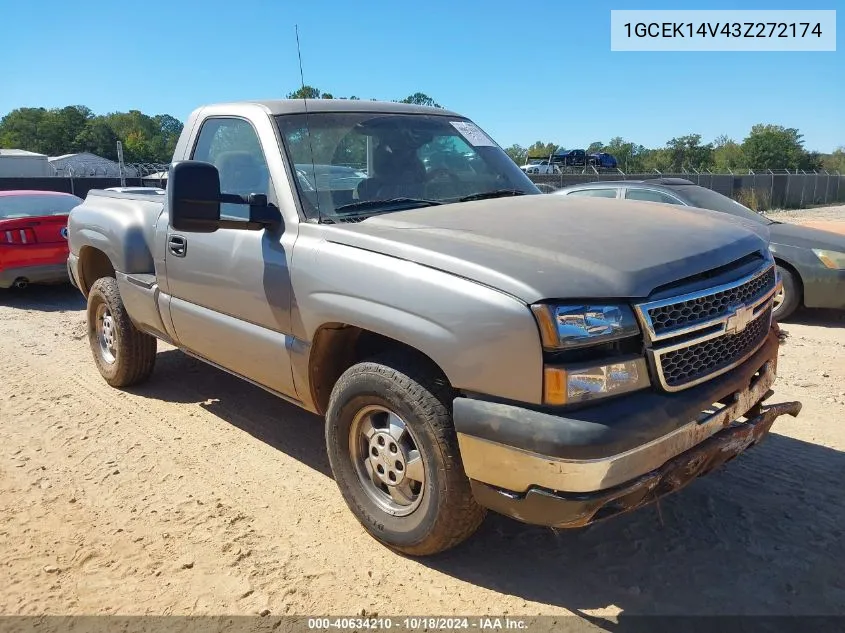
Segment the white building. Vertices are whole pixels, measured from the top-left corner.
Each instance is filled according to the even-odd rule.
[[[0,149],[0,177],[50,177],[55,176],[55,172],[46,155],[19,149]]]
[[[62,155],[48,158],[57,176],[66,177],[120,177],[119,164],[115,161],[87,152]],[[125,168],[124,176],[129,177],[137,177],[137,171],[133,168]]]

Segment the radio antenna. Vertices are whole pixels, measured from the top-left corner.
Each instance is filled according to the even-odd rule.
[[[318,219],[318,224],[322,221],[320,205],[320,195],[316,173],[313,151],[313,146],[310,131],[310,122],[307,102],[308,102],[305,88],[304,77],[302,62],[298,25],[295,26],[297,49],[301,82],[301,91],[304,109],[305,110],[306,128],[311,159],[313,181]],[[294,163],[294,171],[297,169]]]

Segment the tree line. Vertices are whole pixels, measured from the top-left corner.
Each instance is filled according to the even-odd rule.
[[[117,140],[122,142],[125,162],[166,163],[170,161],[184,124],[169,114],[148,115],[136,110],[95,115],[91,109],[82,105],[72,105],[61,108],[17,108],[0,119],[0,148],[16,148],[53,156],[81,152],[88,152],[113,160],[117,160]]]
[[[117,159],[117,140],[122,141],[125,162],[169,163],[184,124],[169,114],[148,115],[136,110],[96,115],[86,106],[72,105],[61,108],[17,108],[0,119],[0,148],[22,149],[53,156],[69,153],[88,152],[113,160]],[[605,143],[597,140],[585,148],[587,153],[606,152],[616,157],[620,168],[627,173],[676,172],[693,169],[723,171],[802,169],[808,171],[816,169],[837,170],[845,174],[845,146],[826,154],[805,150],[802,134],[797,129],[768,124],[757,124],[741,142],[723,135],[708,143],[703,143],[701,134],[691,134],[670,139],[662,148],[648,148],[618,136]],[[538,141],[526,147],[514,143],[504,151],[519,165],[525,164],[529,157],[546,158],[561,147],[558,143]],[[331,93],[307,85],[287,94],[287,98],[338,99],[360,100],[358,96],[336,97]],[[416,92],[396,102],[443,108],[433,98],[423,92]]]
[[[332,93],[324,92],[310,85],[305,85],[300,88],[287,94],[285,98],[292,99],[339,99],[360,100],[358,96],[342,97],[335,97]],[[421,92],[416,92],[400,100],[394,100],[394,102],[441,108],[444,108],[432,98],[426,94]],[[378,99],[371,99],[370,100],[375,101]]]
[[[95,115],[91,109],[82,105],[72,105],[60,108],[17,108],[0,119],[0,148],[15,148],[55,156],[71,153],[88,152],[117,161],[117,141],[122,141],[125,162],[169,163],[184,124],[169,114],[147,115],[138,110]],[[305,86],[288,94],[286,98],[334,99],[333,95],[310,86]],[[416,92],[398,102],[437,107],[443,107],[423,92]],[[350,100],[359,100],[358,96],[350,96]]]
[[[703,143],[701,134],[693,134],[672,138],[662,148],[648,148],[620,137],[614,137],[607,143],[596,141],[585,148],[587,153],[606,152],[616,157],[620,169],[627,173],[678,172],[685,170],[710,170],[719,172],[756,170],[837,170],[845,174],[845,146],[827,154],[805,150],[803,136],[798,129],[769,124],[756,124],[741,142],[723,135],[708,143]],[[505,149],[516,164],[524,165],[529,158],[547,158],[561,147],[555,143],[538,141],[527,147],[516,144]]]

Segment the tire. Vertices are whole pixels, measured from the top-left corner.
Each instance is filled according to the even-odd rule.
[[[326,416],[326,439],[328,455],[334,477],[346,503],[363,527],[382,544],[407,555],[426,556],[450,549],[470,537],[482,523],[486,512],[474,499],[461,460],[451,412],[452,391],[446,380],[425,361],[402,355],[387,355],[354,365],[341,375],[332,392]],[[394,474],[393,454],[386,451],[395,449],[408,474],[395,461],[395,474],[401,476],[393,490],[409,492],[402,500],[412,502],[403,506],[387,495],[386,476]],[[366,462],[388,465],[389,471],[367,477]],[[369,419],[375,432],[369,444],[360,430]],[[392,412],[394,436],[379,427]],[[371,450],[386,438],[379,459],[370,460]],[[405,427],[400,439],[395,430],[400,422]],[[391,439],[395,439],[397,447],[392,446]],[[413,478],[423,476],[423,482]]]
[[[148,378],[154,367],[157,347],[157,339],[138,330],[131,321],[122,302],[116,280],[110,276],[96,280],[88,294],[87,305],[88,339],[99,372],[109,385],[115,387],[126,387],[143,382]]]
[[[802,290],[800,282],[795,274],[789,270],[779,265],[777,269],[783,283],[782,295],[777,295],[773,316],[774,321],[783,321],[789,317],[800,307],[802,300]]]

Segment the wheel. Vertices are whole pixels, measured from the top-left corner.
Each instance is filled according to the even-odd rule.
[[[776,321],[782,321],[788,318],[800,306],[802,297],[801,287],[796,275],[789,270],[778,265],[777,269],[782,281],[782,288],[774,297],[773,319]]]
[[[138,330],[131,321],[122,302],[116,280],[110,277],[98,279],[94,284],[88,294],[87,307],[88,338],[98,370],[108,384],[114,387],[125,387],[142,382],[148,378],[155,364],[157,344],[156,338]]]
[[[341,376],[332,391],[326,417],[327,450],[333,474],[346,503],[364,528],[381,543],[405,554],[419,556],[435,554],[456,546],[474,533],[484,519],[485,510],[475,502],[461,460],[451,414],[451,389],[446,380],[424,362],[391,354],[354,365]]]

